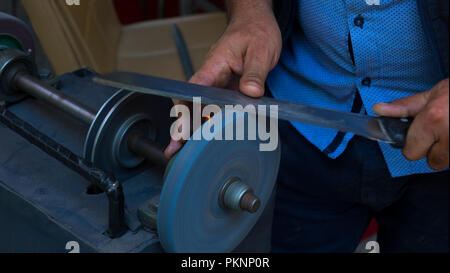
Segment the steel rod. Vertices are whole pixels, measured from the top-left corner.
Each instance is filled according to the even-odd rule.
[[[88,106],[81,103],[75,100],[69,96],[41,81],[28,74],[19,71],[13,80],[13,85],[18,89],[36,98],[41,99],[54,106],[70,114],[76,118],[88,124],[92,124],[94,120],[96,115],[96,111],[92,109]]]
[[[136,154],[142,156],[146,158],[152,162],[159,165],[166,166],[168,163],[168,159],[164,156],[163,149],[159,144],[142,135],[138,133],[130,136],[128,140],[128,146],[131,151]]]

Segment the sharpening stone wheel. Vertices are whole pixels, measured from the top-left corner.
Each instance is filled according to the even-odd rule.
[[[164,143],[166,138],[169,139],[170,123],[169,111],[172,104],[170,99],[123,90],[119,90],[101,107],[90,127],[84,146],[84,157],[91,162],[97,167],[114,173],[117,179],[127,179],[131,174],[131,170],[139,166],[145,159],[139,156],[134,155],[128,148],[128,135],[132,132],[138,131],[150,139],[157,142]]]
[[[261,215],[274,189],[280,160],[280,144],[274,152],[259,152],[260,141],[250,140],[235,141],[205,140],[189,140],[178,154],[166,177],[160,198],[157,219],[157,226],[160,242],[166,251],[188,253],[231,252],[245,238]],[[219,204],[219,195],[224,185],[231,179],[237,178],[252,188],[255,195],[259,197],[261,202],[261,208],[253,215],[245,211],[224,209]],[[226,123],[222,123],[222,131],[243,122],[244,113],[238,112]],[[212,122],[221,115],[215,115],[209,122]],[[221,118],[225,116],[224,111]]]

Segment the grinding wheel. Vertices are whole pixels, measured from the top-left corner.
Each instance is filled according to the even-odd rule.
[[[146,158],[135,155],[129,150],[127,141],[130,134],[137,131],[148,138],[161,144],[166,145],[170,139],[169,133],[171,120],[169,114],[172,103],[170,99],[123,90],[119,90],[100,109],[91,125],[87,135],[84,147],[84,157],[99,168],[113,172],[118,179],[123,180],[128,178],[140,170],[136,169]]]
[[[166,177],[160,198],[157,219],[157,224],[160,242],[166,251],[188,253],[231,252],[245,238],[261,215],[274,189],[280,160],[280,144],[274,152],[259,152],[260,141],[252,140],[237,141],[203,140],[199,141],[189,140],[178,154]],[[259,197],[261,205],[258,211],[253,214],[240,210],[234,210],[223,208],[218,200],[226,182],[238,178],[252,188],[255,195]],[[222,131],[243,122],[244,113],[238,112],[234,117],[223,123]],[[216,115],[210,121],[221,117]]]

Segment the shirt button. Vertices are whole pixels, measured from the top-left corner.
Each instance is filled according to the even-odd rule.
[[[354,24],[358,27],[363,28],[364,22],[364,18],[360,15],[358,15],[354,20]]]
[[[370,87],[371,83],[371,78],[369,77],[367,77],[362,80],[362,85],[365,86]]]

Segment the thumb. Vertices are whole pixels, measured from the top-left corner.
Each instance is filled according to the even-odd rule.
[[[409,117],[413,117],[417,115],[427,104],[430,93],[429,91],[421,92],[421,93],[406,97],[393,101],[389,103],[378,103],[374,105],[373,109],[374,113],[380,116],[397,117],[402,118]]]

